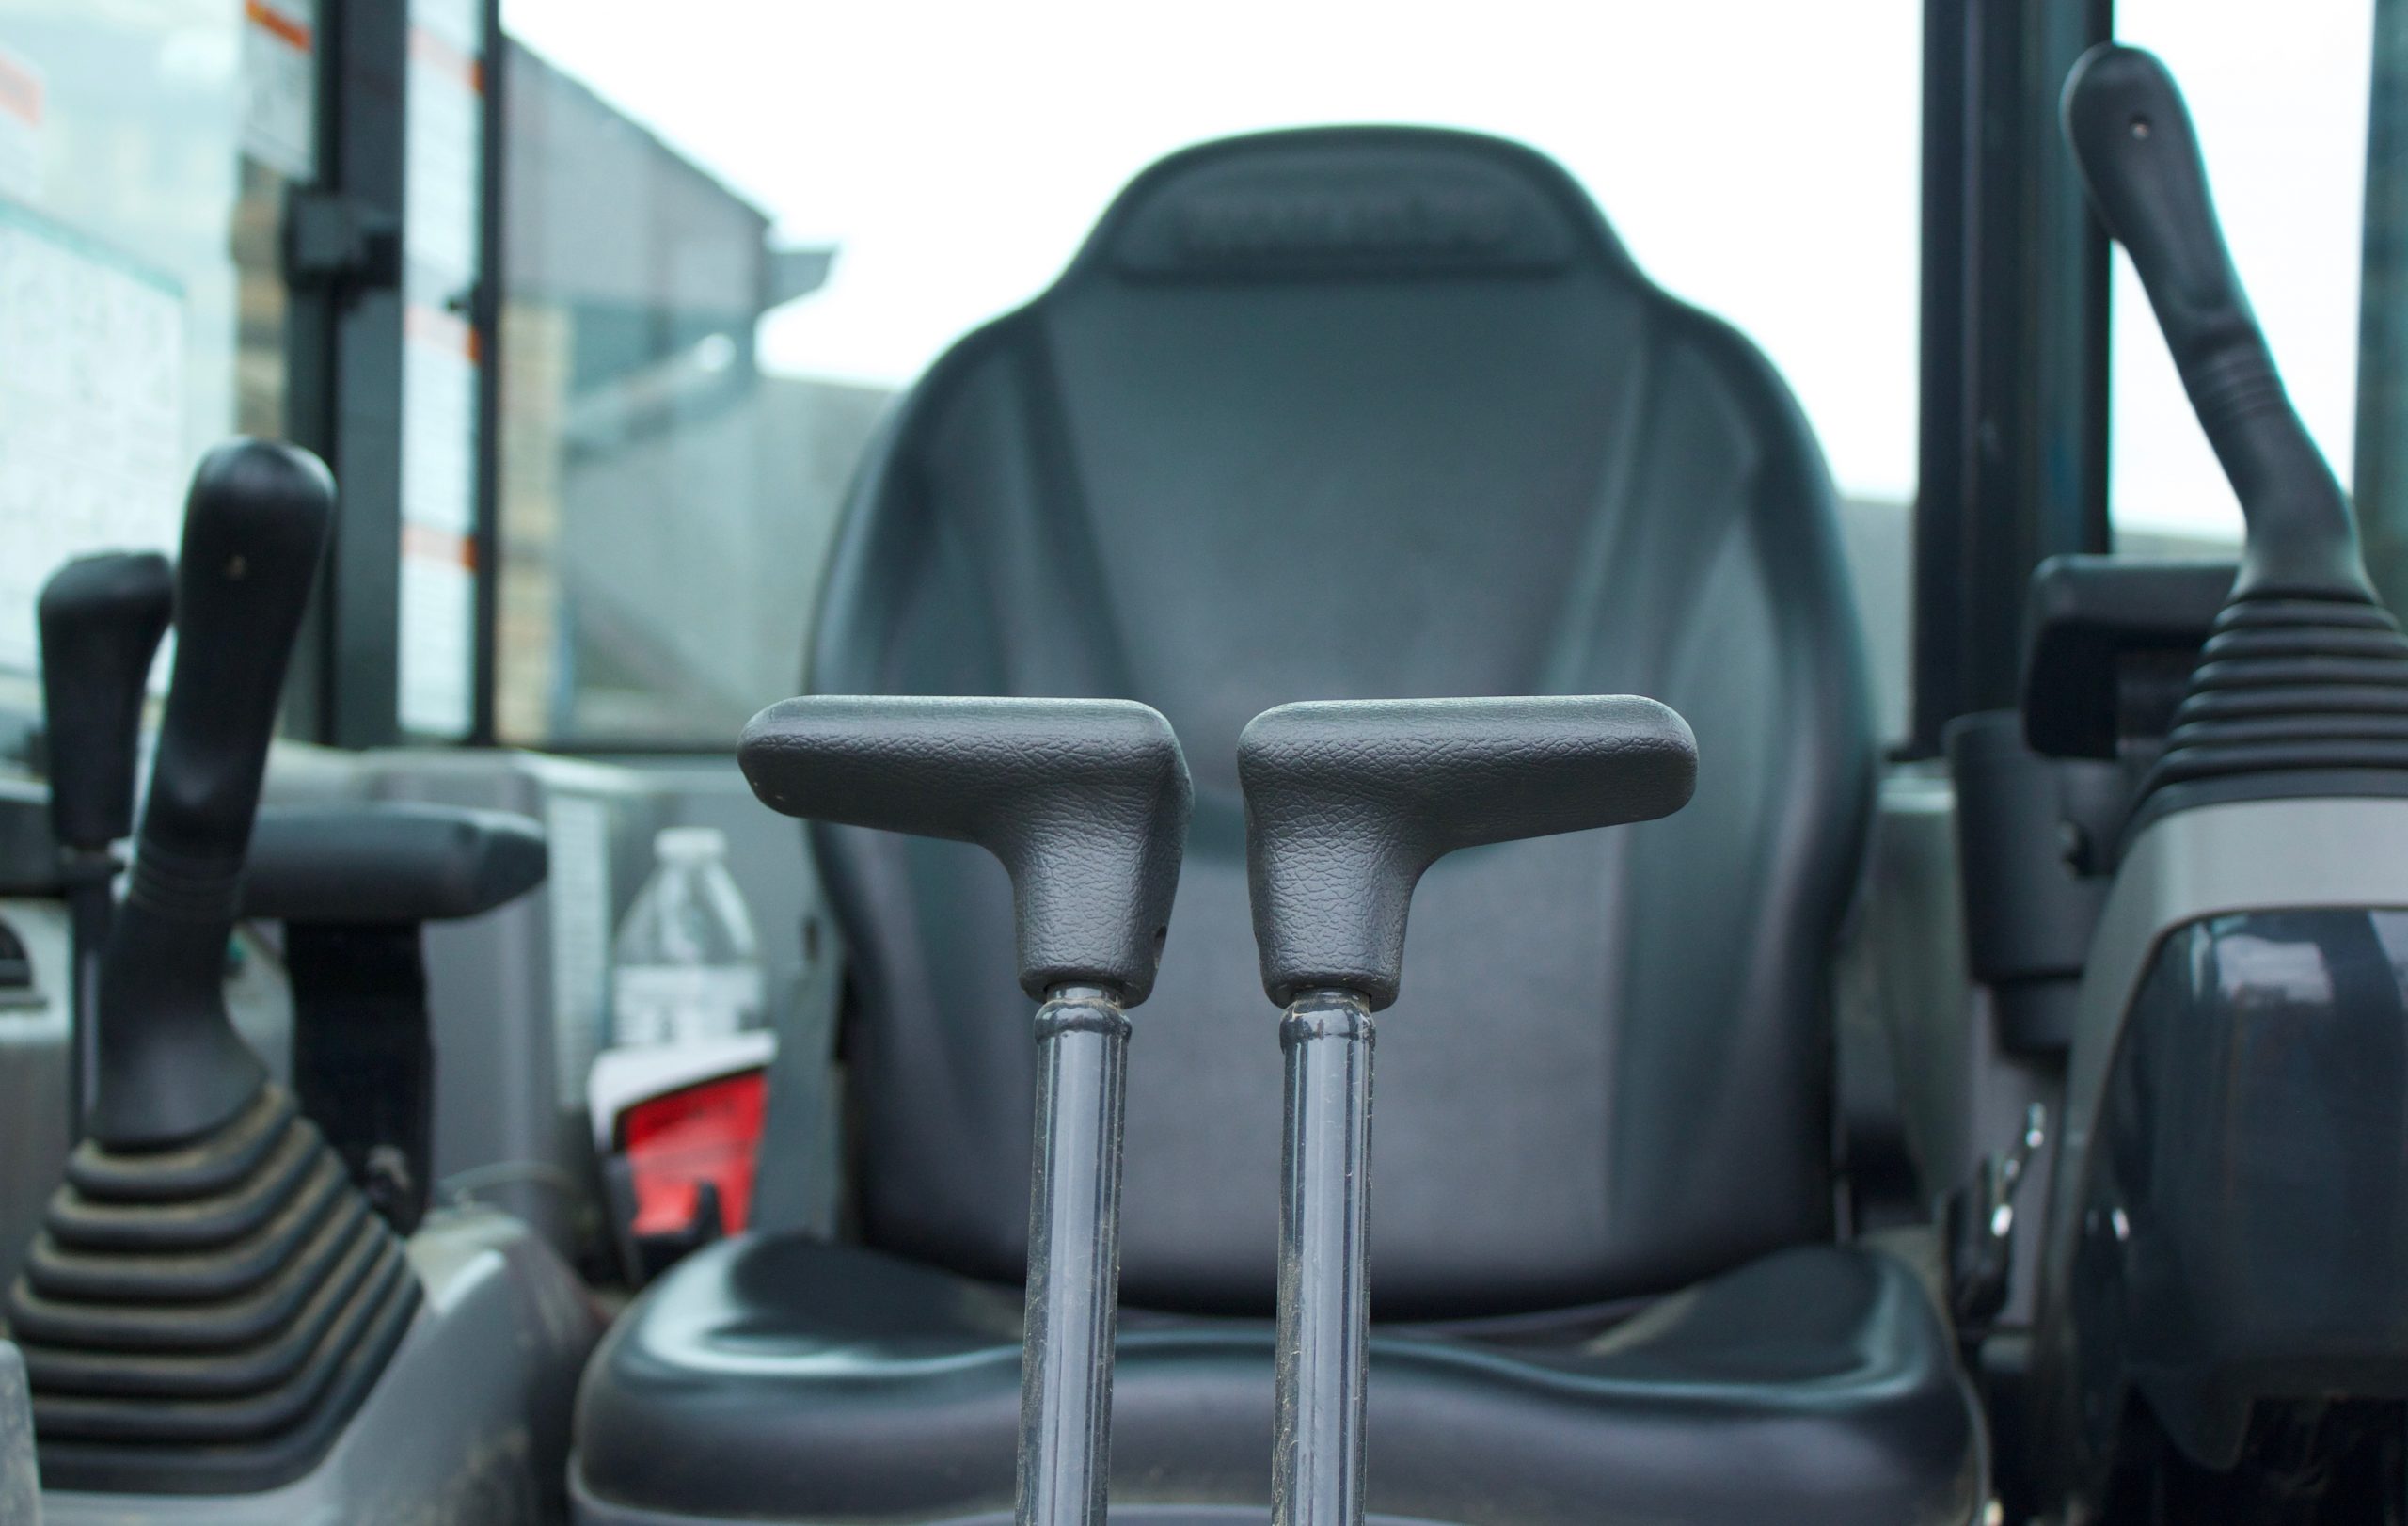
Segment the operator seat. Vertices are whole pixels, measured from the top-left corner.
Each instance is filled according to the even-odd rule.
[[[1932,1297],[1903,1261],[1832,1239],[1830,959],[1867,827],[1874,763],[1864,678],[1824,463],[1788,391],[1747,340],[1649,284],[1565,172],[1524,147],[1450,131],[1353,127],[1243,136],[1174,154],[1127,189],[1052,290],[958,343],[908,396],[870,454],[840,533],[808,668],[813,691],[1133,697],[1173,720],[1195,778],[1196,814],[1165,956],[1131,1047],[1112,1513],[1128,1520],[1259,1519],[1269,1495],[1281,1057],[1249,925],[1235,741],[1248,717],[1284,700],[1540,692],[1640,692],[1679,708],[1700,742],[1695,802],[1666,821],[1456,853],[1421,882],[1401,999],[1380,1019],[1369,1486],[1374,1514],[1458,1522],[1964,1522],[1984,1497],[1978,1421]],[[1034,1050],[1014,976],[1010,889],[998,865],[968,845],[816,827],[813,845],[852,962],[845,1030],[859,1245],[755,1232],[676,1266],[621,1322],[588,1375],[575,1484],[586,1522],[985,1519],[1011,1510]]]

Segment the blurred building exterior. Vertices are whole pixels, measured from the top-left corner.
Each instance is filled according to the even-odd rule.
[[[806,620],[841,492],[891,390],[761,374],[753,338],[759,316],[822,285],[837,251],[774,247],[764,213],[531,51],[511,42],[506,64],[497,723],[503,739],[534,745],[728,745],[747,717],[798,686]]]

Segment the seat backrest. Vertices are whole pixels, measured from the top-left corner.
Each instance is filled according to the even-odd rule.
[[[1564,171],[1524,147],[1452,131],[1354,127],[1238,137],[1173,155],[1127,189],[1052,290],[958,343],[902,403],[858,481],[823,597],[808,675],[815,691],[1134,697],[1164,711],[1180,735],[1197,787],[1195,823],[1156,993],[1133,1017],[1123,1238],[1124,1298],[1133,1305],[1259,1311],[1274,1297],[1281,1058],[1248,928],[1234,742],[1252,714],[1290,699],[1629,691],[1663,699],[1688,718],[1702,754],[1695,803],[1661,823],[1461,852],[1436,866],[1416,898],[1402,998],[1380,1021],[1372,1214],[1376,1297],[1383,1317],[1459,1315],[1586,1302],[1665,1288],[1772,1247],[1830,1232],[1829,960],[1860,857],[1873,777],[1867,698],[1825,466],[1791,395],[1743,337],[1651,286]],[[813,838],[854,963],[847,1038],[863,1228],[873,1242],[977,1275],[1017,1279],[1024,1257],[1034,1059],[1003,872],[973,849],[826,828]]]

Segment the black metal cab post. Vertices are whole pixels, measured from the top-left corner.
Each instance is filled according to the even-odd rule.
[[[2108,243],[2084,201],[2077,171],[2056,128],[2057,91],[2076,57],[2112,34],[2111,0],[2033,6],[2011,0],[1929,0],[1925,8],[1919,480],[1914,517],[1912,756],[1936,756],[1945,724],[1958,715],[2016,703],[2030,572],[2051,554],[2107,550]]]

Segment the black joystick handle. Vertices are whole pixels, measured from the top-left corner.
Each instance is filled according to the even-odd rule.
[[[1653,699],[1610,696],[1299,703],[1268,710],[1249,723],[1239,742],[1239,770],[1245,799],[1251,901],[1265,990],[1281,1006],[1317,988],[1357,992],[1378,1011],[1398,996],[1411,894],[1425,869],[1445,853],[1472,846],[1649,819],[1677,811],[1691,796],[1696,768],[1695,741],[1681,716]]]
[[[979,844],[1003,862],[1014,887],[1021,986],[1035,999],[1068,983],[1109,987],[1126,1007],[1140,1004],[1151,991],[1178,879],[1192,793],[1184,759],[1166,720],[1145,705],[1117,700],[1008,698],[806,696],[769,707],[750,722],[739,741],[737,760],[762,802],[789,816]]]
[[[146,679],[173,609],[173,572],[166,558],[153,552],[112,552],[78,558],[55,572],[40,595],[37,610],[51,781],[50,811],[54,833],[62,848],[97,852],[131,835],[137,732]]]
[[[131,834],[138,729],[147,676],[172,612],[173,572],[166,558],[152,552],[111,552],[75,559],[55,572],[44,585],[37,604],[50,778],[50,816],[70,908],[72,957],[69,1105],[71,1133],[80,1133],[96,1066],[98,964],[114,911],[113,884],[118,866],[111,846]]]
[[[2193,125],[2178,88],[2160,60],[2145,50],[2102,42],[2080,58],[2067,79],[2062,102],[2063,125],[2093,202],[2109,233],[2123,245],[2140,277],[2188,395],[2245,513],[2247,539],[2235,594],[2362,600],[2372,596],[2349,501],[2292,406],[2239,279],[2215,213]]]
[[[176,589],[177,650],[126,901],[112,929],[101,974],[97,1089],[89,1133],[105,1147],[151,1148],[195,1137],[230,1119],[256,1096],[265,1073],[228,1022],[221,987],[227,941],[239,908],[240,882],[288,660],[325,544],[335,501],[333,479],[314,455],[289,446],[245,438],[215,448],[200,463],[188,499]]]

